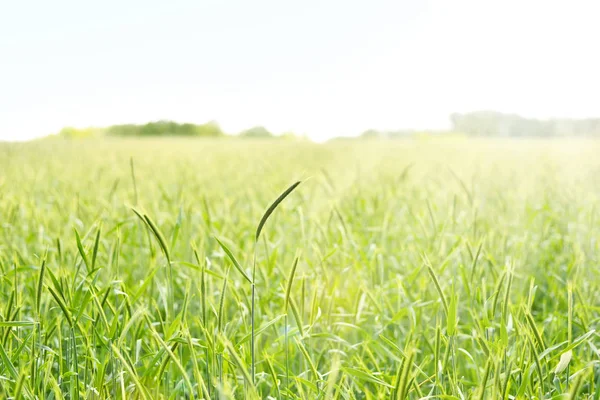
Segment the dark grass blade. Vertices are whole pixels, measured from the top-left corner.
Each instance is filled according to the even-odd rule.
[[[131,208],[132,211],[138,216],[141,221],[145,224],[147,223],[142,214],[134,208]]]
[[[130,208],[138,217],[148,228],[156,238],[170,266],[171,263],[171,259],[169,250],[167,244],[166,240],[164,236],[152,219],[146,214],[142,214],[134,208]]]
[[[101,232],[101,227],[99,227],[96,236],[93,249],[92,256],[91,267],[92,271],[94,270],[98,253],[99,243]]]
[[[235,267],[243,276],[249,283],[253,283],[249,276],[245,273],[242,267],[233,254],[226,245],[221,242],[216,236],[215,238],[216,240],[220,246],[226,254]]]
[[[280,203],[302,182],[298,181],[293,184],[280,195],[271,205],[267,210],[261,219],[258,226],[255,237],[255,240],[258,240],[263,227],[269,217]]]
[[[226,277],[223,283],[222,290],[220,295],[219,304],[219,310],[217,318],[217,328],[219,332],[222,332],[222,322],[224,310],[224,302],[227,286],[228,281],[229,269],[228,268],[226,275]]]
[[[164,253],[166,257],[169,264],[171,259],[169,250],[164,236],[150,217],[146,215],[144,215],[145,220],[148,226],[151,230],[158,241],[160,246]]]
[[[36,310],[39,317],[41,305],[41,297],[42,293],[44,276],[45,272],[46,264],[46,260],[44,259],[41,266],[38,281],[36,299]]]
[[[287,313],[291,289],[294,278],[295,273],[299,259],[299,257],[296,257],[293,264],[288,280],[285,297],[285,304],[284,311]]]
[[[71,316],[66,305],[59,295],[51,288],[49,286],[48,289],[50,293],[57,303],[62,311],[70,327],[74,327],[73,321]]]
[[[75,228],[74,231],[76,237],[77,247],[79,252],[86,267],[87,268],[89,268],[89,264],[88,259],[83,246],[80,236],[77,230]]]

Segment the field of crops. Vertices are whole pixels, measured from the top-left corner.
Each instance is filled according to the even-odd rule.
[[[262,398],[285,399],[501,399],[600,398],[600,338],[597,327],[600,316],[600,143],[592,141],[496,140],[457,140],[339,141],[322,144],[276,140],[115,139],[70,141],[56,139],[0,146],[0,398],[49,399],[243,399]],[[279,197],[297,181],[302,182],[284,197]]]

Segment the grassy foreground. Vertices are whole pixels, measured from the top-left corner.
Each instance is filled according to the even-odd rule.
[[[0,398],[83,399],[273,398],[278,399],[485,399],[600,398],[599,336],[597,329],[600,313],[600,143],[589,141],[449,141],[339,142],[320,145],[304,142],[164,139],[160,140],[44,141],[22,144],[0,144]],[[303,181],[275,208],[256,239],[260,219],[283,191],[299,179]]]

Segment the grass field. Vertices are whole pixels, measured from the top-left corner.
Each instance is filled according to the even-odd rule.
[[[0,398],[85,399],[273,398],[278,399],[502,399],[600,399],[599,335],[596,328],[600,317],[600,141],[489,140],[341,141],[318,145],[308,142],[221,140],[114,140],[44,141],[0,146]],[[257,237],[258,226],[270,205],[295,181],[302,181],[271,213]]]

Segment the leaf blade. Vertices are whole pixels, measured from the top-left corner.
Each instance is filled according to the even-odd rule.
[[[264,226],[269,217],[274,211],[281,202],[301,183],[301,181],[297,181],[285,190],[269,207],[262,217],[257,228],[255,236],[255,240],[257,241]]]

